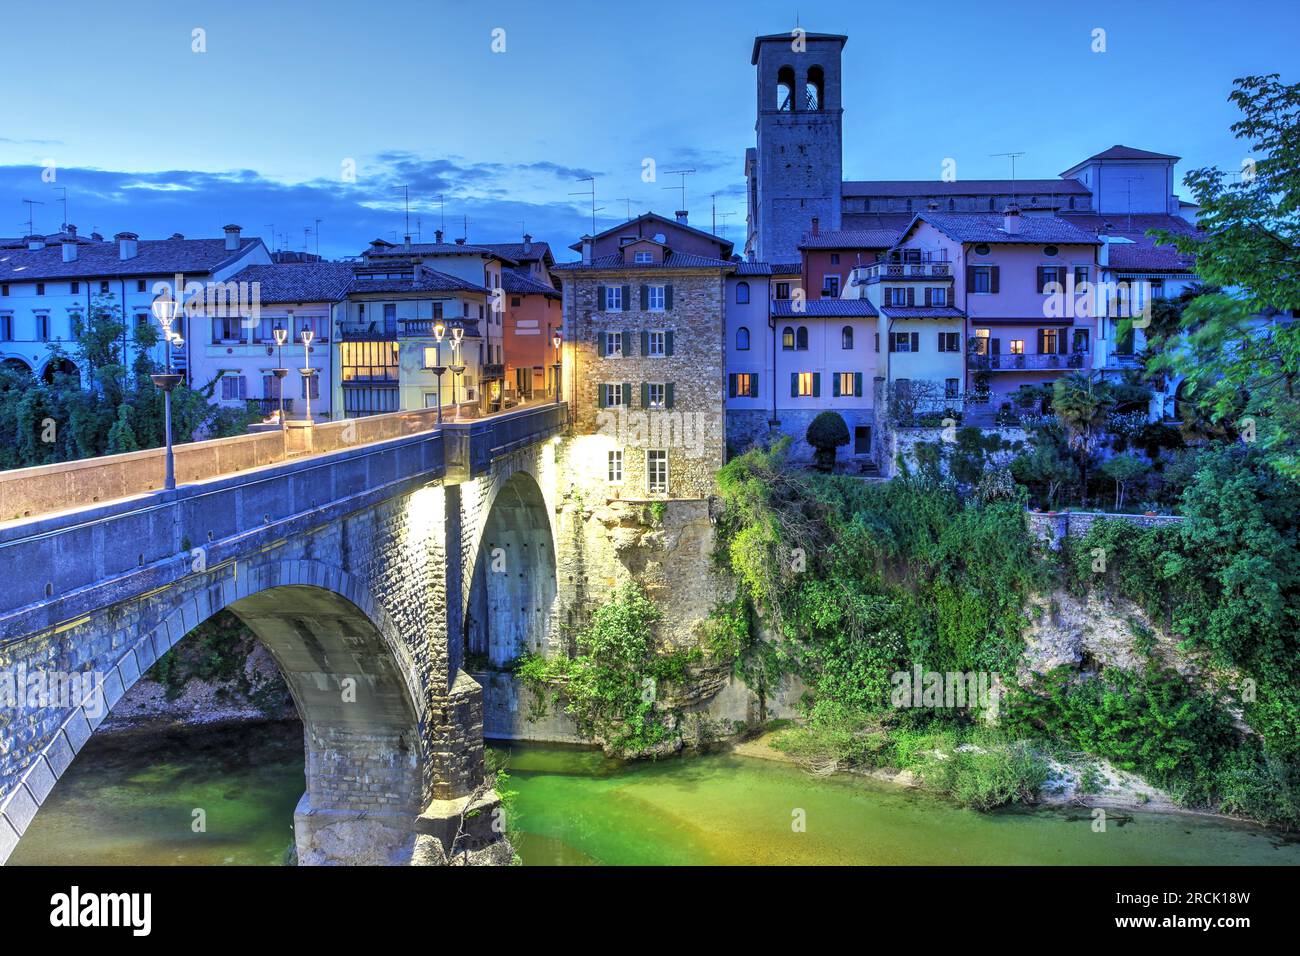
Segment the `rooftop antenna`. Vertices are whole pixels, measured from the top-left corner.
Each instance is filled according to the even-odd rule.
[[[438,194],[438,202],[440,214],[440,223],[441,231],[445,234],[446,229],[445,216],[445,199],[443,194]]]
[[[1127,177],[1122,180],[1126,183],[1126,202],[1127,230],[1132,232],[1131,188],[1132,181],[1141,181],[1141,177]]]
[[[416,231],[417,243],[422,243],[422,216],[417,215],[417,224]]]
[[[578,181],[591,183],[589,191],[572,192],[568,195],[576,195],[590,196],[592,208],[591,212],[592,218],[592,235],[596,235],[596,213],[598,209],[596,202],[595,176],[581,177]],[[600,210],[605,207],[599,207]]]
[[[686,176],[697,172],[693,167],[692,169],[666,170],[664,174],[671,175],[681,175],[681,181],[679,186],[662,187],[666,189],[679,189],[681,193],[681,209],[686,210]]]
[[[393,189],[403,189],[405,200],[405,234],[410,235],[409,210],[409,185],[403,184],[390,187]]]
[[[626,203],[626,220],[629,221],[633,218],[631,214],[631,204],[632,200],[631,197],[623,197],[614,201],[621,201]]]
[[[276,252],[276,238],[275,223],[268,223],[263,225],[270,229],[272,241],[271,244],[271,251]]]
[[[467,215],[463,214],[462,216],[463,222],[462,232],[462,236],[467,243],[468,239],[468,222]]]
[[[1007,152],[989,155],[996,157],[1004,157],[1010,159],[1011,167],[1011,195],[1012,201],[1014,204],[1016,193],[1016,185],[1015,164],[1018,157],[1025,155],[1025,151],[1019,151],[1015,152]]]
[[[320,225],[324,220],[318,217],[314,221],[315,242],[316,248],[316,254],[319,259],[320,253]]]
[[[33,207],[36,205],[44,205],[44,202],[27,199],[20,200],[28,206],[27,235],[35,235]]]
[[[722,212],[715,215],[721,217],[723,221],[721,237],[726,240],[726,219],[736,214],[732,212]],[[716,222],[714,234],[719,235],[716,231]]]
[[[67,211],[67,187],[52,187],[62,193],[60,201],[63,207],[63,222],[61,228],[62,233],[67,231],[68,218]]]

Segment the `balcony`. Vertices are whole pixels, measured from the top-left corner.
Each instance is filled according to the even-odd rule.
[[[1001,371],[1081,369],[1085,367],[1085,363],[1088,353],[1077,352],[1066,354],[996,354],[992,355],[974,354],[968,356],[969,368],[974,371],[996,372]]]
[[[395,341],[397,337],[397,330],[395,325],[389,325],[379,320],[359,323],[353,322],[340,323],[340,338],[344,341]]]
[[[505,368],[503,364],[493,363],[481,365],[480,372],[480,380],[485,382],[488,381],[504,379],[505,373]]]
[[[281,406],[281,399],[277,398],[257,398],[248,400],[257,405],[260,412],[263,416],[268,417],[277,413]],[[286,397],[283,400],[283,407],[286,417],[293,413],[293,399]]]
[[[869,283],[884,280],[904,280],[915,279],[952,278],[952,263],[946,260],[907,262],[888,261],[862,266],[855,270],[858,275],[858,281]]]

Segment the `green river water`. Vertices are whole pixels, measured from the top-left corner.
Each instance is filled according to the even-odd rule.
[[[511,788],[518,791],[519,849],[526,865],[693,864],[1300,864],[1300,845],[1259,828],[1188,815],[1135,813],[1097,833],[1087,810],[1015,810],[984,814],[957,808],[939,798],[855,777],[814,778],[788,765],[731,755],[708,755],[632,764],[609,761],[596,751],[534,745],[508,746]],[[186,729],[144,734],[96,736],[57,785],[10,860],[10,864],[279,864],[292,840],[292,811],[304,788],[301,728],[294,724],[267,724],[229,729]],[[206,831],[194,832],[195,809],[205,811]]]

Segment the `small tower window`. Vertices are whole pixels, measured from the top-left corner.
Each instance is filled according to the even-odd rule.
[[[853,330],[851,326],[844,326],[841,333],[842,345],[843,350],[853,350]]]
[[[737,304],[748,304],[750,301],[750,288],[748,282],[742,281],[736,284],[735,293],[735,300]]]
[[[748,327],[742,326],[737,329],[736,338],[736,347],[737,351],[750,350],[750,333]]]
[[[823,109],[824,99],[824,74],[822,68],[818,66],[809,67],[805,88],[805,110],[816,111]]]
[[[792,67],[787,66],[779,68],[777,76],[777,87],[776,110],[785,112],[793,110],[793,97],[795,86],[795,75]]]

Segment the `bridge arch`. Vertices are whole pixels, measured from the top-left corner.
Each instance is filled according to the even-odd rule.
[[[304,727],[307,789],[295,813],[295,835],[300,863],[408,863],[415,839],[413,824],[423,805],[424,788],[418,681],[400,641],[371,596],[347,574],[312,561],[275,561],[251,569],[241,587],[210,587],[201,620],[193,600],[183,601],[110,661],[90,662],[98,680],[83,683],[80,696],[63,714],[49,740],[0,799],[0,863],[22,833],[75,756],[118,701],[162,655],[219,610],[227,609],[242,620],[271,653],[288,685]]]
[[[536,475],[522,467],[509,473],[494,488],[486,504],[486,513],[474,553],[464,617],[465,659],[497,668],[527,652],[544,653],[552,633],[558,596],[558,566],[551,512]]]

